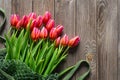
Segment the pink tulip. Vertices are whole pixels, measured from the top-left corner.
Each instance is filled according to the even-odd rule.
[[[68,36],[66,34],[61,38],[60,43],[61,45],[66,46],[68,45],[68,40],[69,42]]]
[[[58,36],[56,28],[52,28],[50,31],[49,35],[50,39],[54,40],[54,38],[55,40]]]
[[[47,38],[48,34],[48,32],[46,28],[44,27],[43,27],[40,33],[40,38],[44,38],[42,39]]]
[[[18,29],[22,28],[21,27],[21,21],[18,21],[18,22],[15,28]]]
[[[18,15],[15,14],[11,15],[10,21],[12,27],[13,25],[15,27],[19,21],[20,19],[20,17]]]
[[[28,21],[28,16],[24,15],[20,21],[21,21],[21,26],[25,28],[27,27]]]
[[[46,27],[46,28],[48,31],[48,32],[54,27],[55,23],[53,19],[50,19],[47,24]]]
[[[64,28],[62,25],[59,25],[56,27],[58,35],[60,35],[62,32]]]
[[[37,16],[36,13],[33,12],[29,14],[28,17],[30,19],[36,19]]]
[[[58,39],[55,39],[55,46],[57,47],[60,43],[60,37],[56,38]]]
[[[31,36],[32,40],[36,41],[37,40],[39,39],[40,34],[40,30],[38,28],[34,27],[31,33]]]
[[[47,10],[43,16],[43,23],[46,25],[51,17],[51,13],[49,12]]]
[[[71,39],[70,39],[68,44],[70,47],[74,47],[78,45],[80,41],[80,37],[78,36],[75,37]]]
[[[36,28],[37,23],[35,18],[34,21],[33,19],[30,27],[31,32],[35,26]]]
[[[37,24],[37,26],[36,27],[40,28],[42,24],[42,17],[43,16],[39,15],[36,20]]]

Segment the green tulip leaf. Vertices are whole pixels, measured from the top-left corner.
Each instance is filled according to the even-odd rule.
[[[0,25],[0,30],[1,32],[3,28],[6,21],[6,16],[5,12],[1,7],[0,9],[0,14],[3,18],[3,20]]]
[[[77,64],[76,64],[72,70],[70,70],[70,72],[62,79],[65,80],[70,80],[70,79],[79,67],[81,64],[81,63],[85,63],[88,64],[88,71],[86,72],[76,80],[84,80],[86,77],[90,72],[90,67],[88,62],[84,60],[79,61]],[[63,72],[65,73],[64,70]]]

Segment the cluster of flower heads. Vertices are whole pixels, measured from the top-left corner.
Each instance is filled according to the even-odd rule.
[[[61,38],[60,36],[62,32],[64,27],[61,25],[57,25],[59,26],[55,27],[55,23],[54,19],[51,18],[51,13],[47,11],[46,11],[43,16],[39,15],[40,16],[35,15],[37,14],[33,12],[28,15],[25,15],[20,19],[19,15],[13,14],[11,17],[10,22],[12,27],[17,29],[26,28],[27,28],[28,23],[32,20],[30,27],[31,35],[32,40],[35,41],[40,40],[38,39],[43,39],[50,38],[50,39],[55,41],[55,45],[58,46],[60,44],[64,46],[68,46],[73,47],[77,46],[80,40],[79,36],[77,36],[69,40],[67,35],[66,34]]]

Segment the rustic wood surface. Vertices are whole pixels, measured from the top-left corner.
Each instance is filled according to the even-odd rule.
[[[14,13],[18,14],[22,16],[31,12],[35,12],[39,15],[43,15],[45,11],[50,11],[52,14],[52,18],[54,18],[56,22],[56,25],[61,24],[65,26],[64,33],[65,33],[71,37],[69,38],[75,37],[73,36],[78,35],[81,37],[81,41],[79,47],[78,45],[77,49],[70,50],[69,55],[65,62],[60,66],[60,70],[64,69],[64,68],[74,64],[78,61],[82,59],[90,61],[89,62],[91,67],[91,71],[90,75],[85,79],[88,80],[120,80],[120,26],[120,0],[0,0],[0,7],[4,9],[6,13],[7,17],[7,21],[6,25],[4,29],[0,35],[4,35],[4,33],[6,33],[9,28],[10,22],[9,24],[10,15]],[[76,72],[72,79],[72,80],[76,80],[76,78],[86,71],[86,69],[84,65],[83,67]],[[1,48],[3,46],[1,45],[0,45]]]

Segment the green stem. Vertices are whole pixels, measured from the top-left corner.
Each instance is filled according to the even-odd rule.
[[[76,66],[73,66],[69,67],[61,72],[59,73],[58,77],[60,78],[61,77],[66,73],[75,67]]]
[[[55,63],[50,72],[52,73],[52,71],[54,71],[56,67],[60,64],[60,62],[66,58],[67,54],[63,56],[58,60],[57,61],[56,65]]]
[[[62,56],[66,54],[70,47],[68,46],[63,53]]]
[[[50,74],[50,71],[54,65],[55,61],[56,61],[56,57],[58,49],[57,47],[56,49],[53,53],[53,55],[50,61],[50,63],[49,63],[47,68],[43,75],[46,76]]]
[[[42,68],[41,74],[44,73],[42,72],[46,70],[44,69],[48,66],[47,65],[49,62],[51,58],[51,56],[54,54],[52,53],[54,50],[54,45],[52,43],[51,46],[50,46],[47,54]]]

